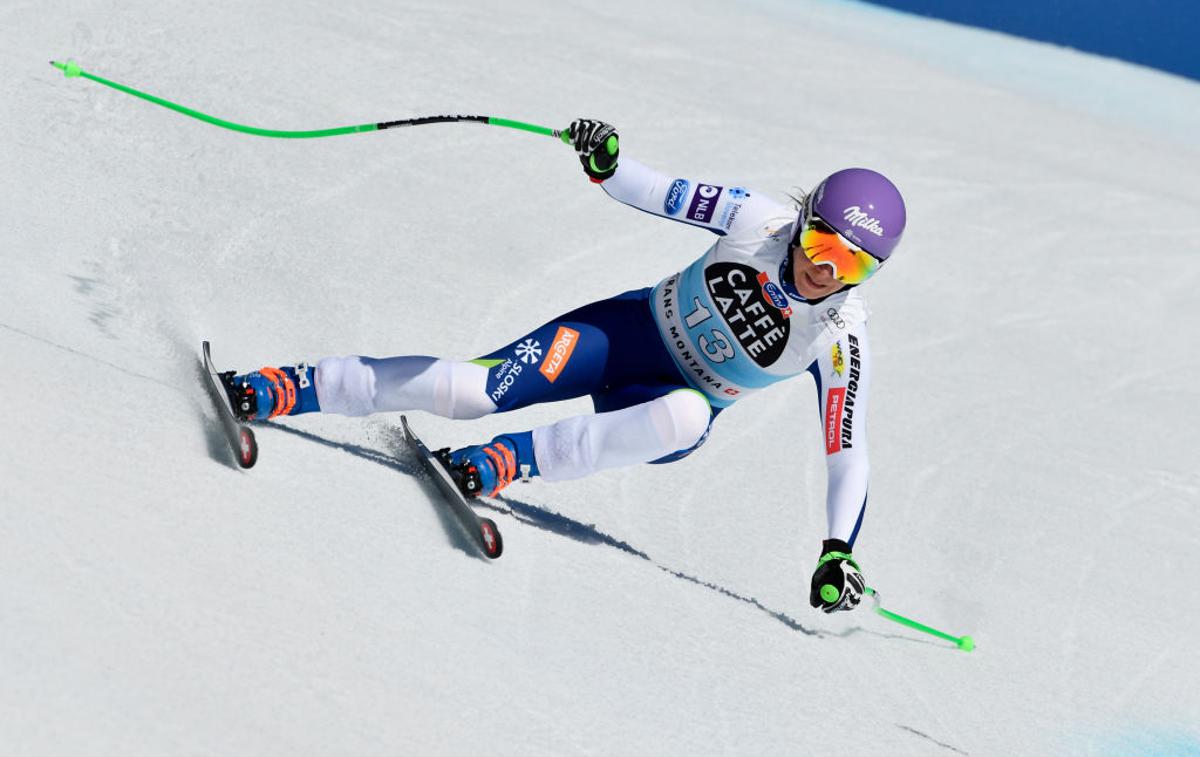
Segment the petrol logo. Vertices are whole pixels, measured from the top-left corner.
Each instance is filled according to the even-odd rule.
[[[690,183],[686,179],[679,178],[674,181],[668,191],[664,203],[664,211],[667,215],[672,216],[678,215],[683,208],[687,198],[690,187]]]
[[[843,412],[845,404],[846,387],[836,387],[828,390],[825,412],[825,439],[827,456],[842,451],[842,439],[841,430]]]

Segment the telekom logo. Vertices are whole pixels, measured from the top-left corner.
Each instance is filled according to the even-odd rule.
[[[884,229],[878,220],[872,217],[858,206],[850,206],[844,210],[844,219],[855,227],[862,228],[878,236],[884,236]]]

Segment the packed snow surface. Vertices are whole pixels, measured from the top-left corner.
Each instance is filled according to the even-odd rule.
[[[1200,84],[1076,52],[845,2],[394,2],[118,3],[5,1],[0,7],[0,252],[0,395],[0,743],[4,754],[493,754],[1123,754],[1200,752],[1199,566],[1200,297]],[[499,562],[479,560],[443,515],[397,436],[398,418],[299,417],[260,427],[261,460],[250,473],[232,466],[198,379],[198,344],[211,339],[217,364],[242,370],[338,354],[478,356],[575,305],[653,283],[699,256],[712,236],[617,205],[585,179],[571,150],[546,137],[476,124],[440,125],[314,140],[270,140],[222,130],[48,67],[71,57],[88,71],[232,121],[279,129],[312,129],[443,113],[480,113],[563,127],[579,115],[617,123],[624,153],[670,174],[752,187],[781,196],[850,164],[889,174],[908,198],[910,226],[898,256],[864,290],[873,308],[872,496],[855,554],[888,608],[977,641],[970,655],[863,610],[828,618],[807,607],[807,585],[825,529],[823,452],[811,380],[804,376],[747,399],[720,416],[703,450],[672,466],[641,466],[571,483],[515,485],[489,507],[507,542]],[[463,445],[590,410],[583,399],[463,423],[415,413],[412,424],[434,445]]]

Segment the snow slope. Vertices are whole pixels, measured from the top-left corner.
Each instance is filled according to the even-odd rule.
[[[1187,645],[1200,618],[1197,582],[1200,271],[1200,143],[1179,124],[1200,113],[1200,86],[1091,56],[848,3],[369,3],[38,3],[8,0],[0,8],[0,253],[0,396],[7,398],[0,450],[0,736],[4,754],[1085,754],[1200,753],[1200,662]],[[476,355],[577,304],[650,283],[692,261],[711,241],[706,233],[627,210],[587,183],[569,150],[541,136],[458,124],[309,141],[265,140],[217,129],[54,70],[45,61],[71,57],[91,72],[229,119],[274,128],[317,128],[448,112],[485,113],[564,127],[575,115],[598,115],[621,126],[623,151],[667,172],[784,192],[845,165],[868,164],[892,175],[909,199],[911,225],[901,254],[869,288],[875,360],[872,500],[856,553],[890,608],[977,640],[969,656],[864,612],[827,619],[806,607],[806,586],[824,528],[824,464],[808,378],[778,386],[723,413],[703,451],[673,466],[646,466],[569,484],[516,486],[494,506],[507,554],[494,565],[472,557],[397,443],[395,418],[301,417],[260,429],[261,461],[249,474],[229,466],[197,381],[196,349],[208,337],[218,363],[242,369],[339,353]],[[434,443],[454,446],[588,410],[580,400],[462,424],[417,414],[413,425]],[[1101,78],[1105,101],[1079,96]]]

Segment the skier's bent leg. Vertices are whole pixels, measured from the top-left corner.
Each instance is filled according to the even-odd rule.
[[[378,359],[361,356],[322,359],[317,365],[314,382],[321,412],[360,416],[378,412],[421,410],[452,419],[474,419],[493,413],[498,408],[486,393],[488,369],[472,363],[446,360],[425,356],[406,356]]]
[[[494,495],[518,477],[540,476],[552,481],[576,479],[601,470],[644,462],[668,462],[684,456],[700,445],[706,437],[713,415],[709,401],[693,389],[678,389],[664,396],[622,409],[571,418],[525,432],[502,434],[486,444],[462,448],[450,453],[451,472],[466,496]]]
[[[539,474],[547,480],[554,481],[580,478],[598,471],[638,463],[650,462],[693,447],[703,440],[708,430],[712,415],[710,404],[701,393],[690,389],[680,389],[657,399],[620,410],[570,418],[532,430],[532,446]]]

